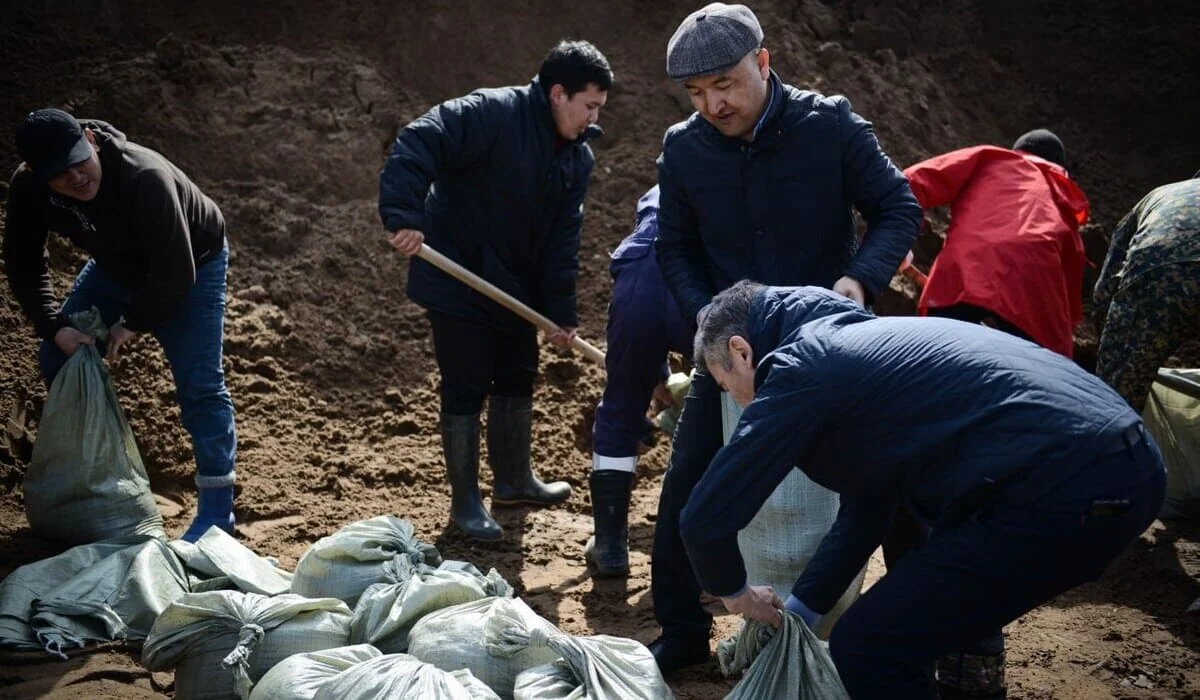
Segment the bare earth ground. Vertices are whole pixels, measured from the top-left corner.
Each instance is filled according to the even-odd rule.
[[[239,535],[250,547],[292,566],[310,543],[351,521],[389,512],[408,519],[447,556],[498,568],[539,612],[569,632],[626,635],[648,643],[657,633],[649,597],[649,552],[658,490],[668,454],[664,439],[644,458],[631,516],[633,571],[627,582],[592,582],[580,554],[589,530],[590,423],[604,376],[583,360],[546,349],[537,393],[535,458],[543,475],[571,481],[576,493],[561,509],[499,511],[508,538],[494,549],[473,548],[445,529],[448,503],[436,431],[437,381],[424,314],[403,296],[404,266],[384,247],[375,210],[376,174],[393,130],[437,102],[482,86],[526,82],[547,47],[562,36],[587,37],[607,52],[620,80],[605,111],[581,252],[580,298],[584,337],[602,340],[609,285],[606,254],[628,232],[636,199],[654,180],[653,162],[664,128],[688,114],[686,98],[663,78],[664,43],[693,3],[522,3],[353,0],[336,4],[291,0],[268,4],[162,2],[136,12],[109,1],[10,7],[0,32],[0,122],[11,126],[27,109],[54,104],[110,121],[182,166],[224,208],[233,246],[225,360],[239,420]],[[1026,129],[1047,124],[1065,138],[1073,173],[1092,199],[1094,219],[1085,232],[1094,261],[1103,255],[1105,232],[1148,188],[1187,177],[1200,166],[1199,108],[1192,97],[1200,64],[1200,6],[1189,0],[1135,3],[1100,0],[1084,11],[1032,0],[845,2],[763,0],[756,4],[776,69],[788,82],[850,97],[858,111],[874,121],[887,151],[903,166],[943,150],[986,142],[1006,145]],[[1103,580],[1063,596],[1008,627],[1011,698],[1200,698],[1200,628],[1182,611],[1200,592],[1197,529],[1154,526]],[[19,486],[45,393],[35,373],[35,339],[0,281],[0,420],[12,421],[0,444],[0,574],[58,551],[29,534]],[[172,535],[184,530],[194,504],[191,457],[160,350],[144,340],[113,371]],[[142,670],[135,651],[115,649],[58,662],[8,658],[0,671],[0,697],[170,697],[172,677]],[[710,664],[675,682],[680,698],[719,698],[731,687]],[[60,290],[83,258],[58,243],[50,251]],[[911,290],[898,280],[879,311],[911,314]],[[18,163],[6,127],[0,142],[0,169]],[[1081,364],[1094,356],[1094,329],[1079,332]],[[926,265],[939,240],[933,235],[920,242],[918,261]],[[718,636],[732,632],[736,620],[718,619]]]

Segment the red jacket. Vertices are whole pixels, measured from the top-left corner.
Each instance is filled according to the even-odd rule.
[[[931,269],[917,309],[923,316],[931,309],[964,303],[983,308],[1021,329],[1041,345],[1070,357],[1073,351],[1073,330],[1082,318],[1082,277],[1086,259],[1078,228],[1087,220],[1089,205],[1085,195],[1060,166],[1033,155],[990,145],[957,150],[917,164],[904,171],[923,209],[950,204],[951,220],[944,247]]]

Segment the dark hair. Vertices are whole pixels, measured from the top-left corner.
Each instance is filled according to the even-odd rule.
[[[554,84],[561,84],[569,98],[581,90],[586,89],[589,83],[594,83],[603,91],[608,91],[613,83],[613,73],[605,56],[590,42],[562,40],[548,52],[541,65],[538,75],[542,88],[547,95]]]

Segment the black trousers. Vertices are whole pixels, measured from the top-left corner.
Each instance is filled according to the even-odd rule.
[[[989,310],[968,304],[960,303],[948,307],[932,308],[927,311],[929,315],[982,324],[991,328],[1003,331],[1017,337],[1034,342],[1030,336],[1015,325],[1001,318]]]
[[[489,395],[519,398],[531,397],[538,364],[538,347],[536,329],[530,324],[514,335],[501,332],[486,325],[429,310],[427,314],[432,327],[435,355],[441,377],[440,392],[442,413],[454,415],[473,415],[481,412],[485,400]]]

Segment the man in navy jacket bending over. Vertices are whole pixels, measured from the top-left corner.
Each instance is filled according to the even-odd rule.
[[[769,287],[742,281],[717,297],[703,315],[695,344],[697,359],[745,410],[728,445],[721,450],[693,492],[680,520],[682,535],[700,583],[732,612],[777,625],[785,608],[812,625],[834,602],[880,543],[897,508],[904,505],[933,528],[931,538],[873,585],[838,622],[829,649],[849,694],[856,700],[935,697],[929,671],[938,656],[966,645],[1064,591],[1100,576],[1109,563],[1153,521],[1165,494],[1165,473],[1158,449],[1146,435],[1139,417],[1109,386],[1056,353],[996,330],[947,319],[878,318],[834,293],[814,287]],[[842,497],[838,518],[784,604],[769,587],[748,585],[736,537],[794,465]]]
[[[820,285],[864,304],[885,287],[918,234],[922,212],[906,180],[881,149],[870,124],[852,111],[845,97],[827,97],[784,84],[772,70],[757,17],[745,6],[714,3],[686,17],[667,46],[667,73],[685,88],[697,113],[667,131],[658,164],[660,200],[657,258],[661,272],[689,324],[716,293],[747,277],[769,284]],[[679,537],[678,518],[690,492],[721,445],[720,392],[708,374],[700,371],[693,381],[676,430],[670,467],[661,492],[652,559],[652,590],[655,613],[664,633],[649,646],[663,672],[707,659],[712,616],[699,604],[700,591]],[[854,221],[856,208],[868,226],[860,245]]]

